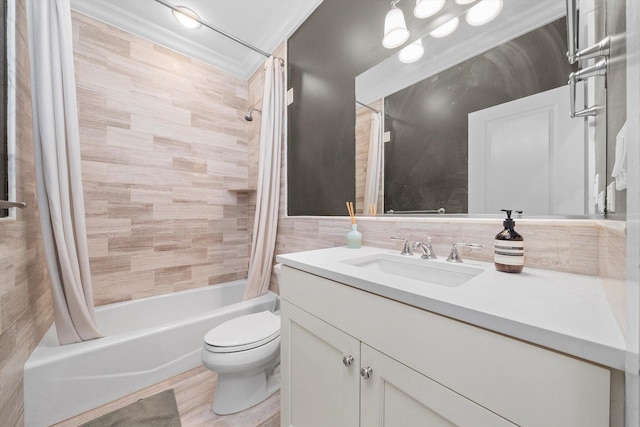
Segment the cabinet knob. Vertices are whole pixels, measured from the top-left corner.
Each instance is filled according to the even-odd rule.
[[[373,372],[373,369],[370,367],[363,367],[360,372],[361,376],[365,379],[369,379],[371,376]]]
[[[354,361],[354,360],[353,356],[349,355],[345,355],[342,360],[344,365],[347,367],[351,366]]]

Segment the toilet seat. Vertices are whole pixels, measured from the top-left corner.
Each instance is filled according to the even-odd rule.
[[[253,349],[264,345],[272,341],[280,336],[280,316],[276,315],[269,311],[265,311],[238,317],[223,323],[209,331],[204,338],[205,350],[216,353],[227,353],[243,351]]]

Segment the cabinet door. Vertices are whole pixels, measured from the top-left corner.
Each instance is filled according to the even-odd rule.
[[[419,373],[367,345],[361,344],[361,365],[363,369],[371,368],[369,379],[361,378],[361,425],[369,427],[421,426],[437,427],[444,426],[471,426],[475,427],[490,426],[513,426],[516,425]]]
[[[281,397],[282,403],[281,426],[308,427],[323,426],[359,427],[359,396],[360,342],[354,338],[287,302],[283,300],[281,313],[282,327],[281,354],[282,380]]]

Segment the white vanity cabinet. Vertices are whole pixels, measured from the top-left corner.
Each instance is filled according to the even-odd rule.
[[[284,265],[280,279],[282,306],[282,402],[281,425],[298,427],[319,426],[451,426],[609,426],[611,372],[607,368],[464,323],[292,268]]]

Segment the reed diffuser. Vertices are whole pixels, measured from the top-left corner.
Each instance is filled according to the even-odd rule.
[[[354,207],[352,202],[346,202],[346,206],[350,217],[351,223],[351,231],[347,233],[347,247],[350,248],[357,249],[361,247],[362,239],[362,235],[357,229],[357,225],[355,219]]]

